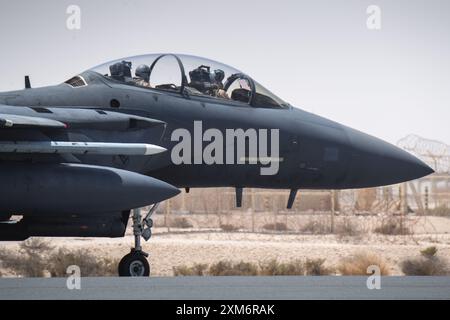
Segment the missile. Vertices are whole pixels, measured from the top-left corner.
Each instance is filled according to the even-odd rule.
[[[88,154],[105,155],[152,155],[167,151],[165,148],[153,144],[137,143],[119,143],[97,142],[86,142],[64,141],[0,141],[0,153],[40,153],[63,154],[80,154],[84,155]]]

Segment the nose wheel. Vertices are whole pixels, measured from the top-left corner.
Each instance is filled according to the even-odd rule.
[[[132,251],[121,259],[118,269],[119,273],[119,276],[124,277],[148,277],[150,274],[150,267],[146,257],[143,252],[135,251],[133,248]]]
[[[150,239],[152,234],[151,230],[153,223],[151,216],[158,207],[159,203],[152,206],[146,216],[142,219],[140,209],[134,209],[132,218],[133,220],[133,231],[135,243],[134,248],[132,248],[130,253],[124,256],[119,263],[118,270],[120,277],[148,277],[150,274],[150,266],[147,260],[148,253],[142,251],[141,240],[142,236],[146,242]]]

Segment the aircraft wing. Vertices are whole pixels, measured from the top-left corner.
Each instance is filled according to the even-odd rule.
[[[165,122],[137,115],[95,108],[77,107],[23,107],[0,105],[0,175],[2,179],[0,190],[2,197],[0,204],[0,240],[22,240],[32,236],[75,236],[120,237],[125,233],[130,210],[163,201],[172,197],[180,192],[177,188],[165,182],[141,173],[155,166],[166,166],[168,162],[168,155],[163,153],[166,149],[158,145],[165,131]],[[11,221],[12,214],[21,214],[23,218],[19,221]]]
[[[87,128],[91,127],[102,130],[125,130],[132,129],[151,128],[157,126],[164,126],[165,122],[155,119],[129,114],[95,108],[83,107],[22,107],[3,105],[0,104],[0,128],[21,127],[42,127],[65,128]]]

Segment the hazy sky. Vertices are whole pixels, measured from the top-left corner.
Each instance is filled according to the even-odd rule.
[[[30,74],[33,87],[58,83],[81,71],[109,60],[133,55],[156,52],[170,52],[194,54],[223,62],[244,71],[279,96],[293,105],[340,122],[394,143],[405,135],[412,133],[450,143],[450,1],[377,1],[373,0],[331,1],[194,1],[129,1],[10,1],[0,0],[0,92],[23,88],[23,75]],[[70,30],[66,28],[67,8],[71,3],[81,7],[81,30]],[[381,30],[369,30],[366,25],[368,6],[374,4],[381,8]]]

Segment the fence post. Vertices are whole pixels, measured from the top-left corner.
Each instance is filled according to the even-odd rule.
[[[255,199],[254,188],[252,188],[250,189],[251,201],[251,229],[253,234],[255,231],[255,213],[254,215],[255,207]]]
[[[170,211],[170,200],[169,198],[166,202],[165,213],[164,219],[166,227],[167,227],[167,230],[170,234],[170,224],[168,220],[169,220],[168,218]]]
[[[330,194],[331,198],[331,224],[330,229],[331,233],[334,233],[335,226],[334,225],[335,206],[335,190],[331,190]]]

